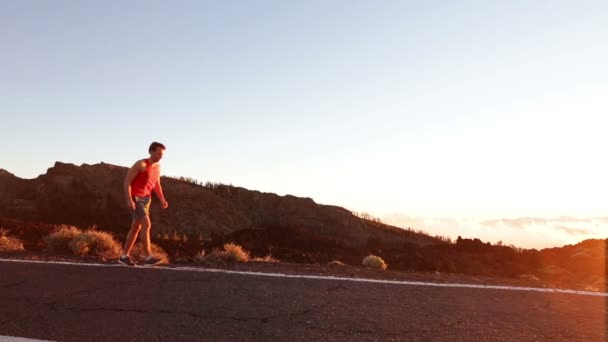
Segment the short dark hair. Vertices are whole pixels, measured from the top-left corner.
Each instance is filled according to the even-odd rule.
[[[154,151],[159,147],[165,150],[166,148],[162,143],[156,142],[152,142],[150,146],[149,147],[149,153],[150,153]]]

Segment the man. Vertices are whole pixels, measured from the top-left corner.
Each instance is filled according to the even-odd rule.
[[[140,234],[140,238],[146,257],[143,265],[155,265],[163,261],[160,259],[152,256],[150,238],[151,222],[149,216],[149,211],[151,199],[151,192],[154,191],[160,200],[163,209],[167,208],[168,204],[164,197],[160,180],[160,162],[166,147],[162,144],[154,141],[149,147],[150,158],[138,160],[129,170],[124,181],[124,188],[126,199],[126,206],[132,213],[132,222],[131,227],[126,239],[122,255],[118,261],[129,266],[134,266],[135,264],[129,254],[134,244],[138,234]]]

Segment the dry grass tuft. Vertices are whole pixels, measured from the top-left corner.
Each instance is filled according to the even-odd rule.
[[[226,261],[231,262],[246,262],[250,260],[250,256],[248,252],[247,252],[240,246],[232,243],[224,244],[224,251],[220,252],[220,257]]]
[[[72,249],[70,247],[70,242],[76,237],[83,233],[82,231],[76,227],[66,225],[62,225],[57,228],[57,230],[50,234],[45,237],[44,240],[46,247],[46,251],[54,253],[72,253]]]
[[[370,268],[385,270],[386,270],[388,265],[385,263],[383,259],[377,256],[373,255],[368,255],[368,256],[364,258],[362,262],[363,266]]]
[[[200,252],[195,256],[194,261],[204,263],[233,262],[246,262],[251,260],[250,254],[246,251],[240,246],[232,243],[228,243],[223,246],[223,250],[214,249],[208,254],[205,253],[204,250]],[[267,258],[268,261],[273,260],[277,260],[269,256]],[[261,258],[257,261],[264,261],[265,258]]]
[[[0,251],[5,252],[12,252],[23,251],[24,249],[22,241],[16,237],[8,236],[8,230],[0,229]]]
[[[70,248],[75,255],[80,256],[92,255],[106,259],[112,259],[120,257],[121,249],[120,244],[115,240],[112,234],[106,232],[89,230],[83,233],[71,240],[69,244]]]

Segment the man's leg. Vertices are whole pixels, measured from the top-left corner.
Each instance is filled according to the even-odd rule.
[[[141,223],[140,237],[140,241],[142,244],[143,248],[143,252],[144,252],[146,256],[151,256],[151,243],[150,239],[151,223],[150,219],[148,215],[147,215],[140,221]]]
[[[133,219],[131,227],[126,239],[125,244],[123,248],[123,255],[129,255],[130,252],[134,244],[141,229],[142,225],[142,219],[137,220]]]

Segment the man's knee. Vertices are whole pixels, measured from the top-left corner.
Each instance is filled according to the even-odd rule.
[[[135,233],[139,232],[142,226],[140,222],[136,221],[133,221],[131,227],[131,231],[135,232]]]
[[[151,225],[151,223],[148,217],[145,217],[145,218],[141,220],[141,227],[143,230],[147,230],[150,229]]]

